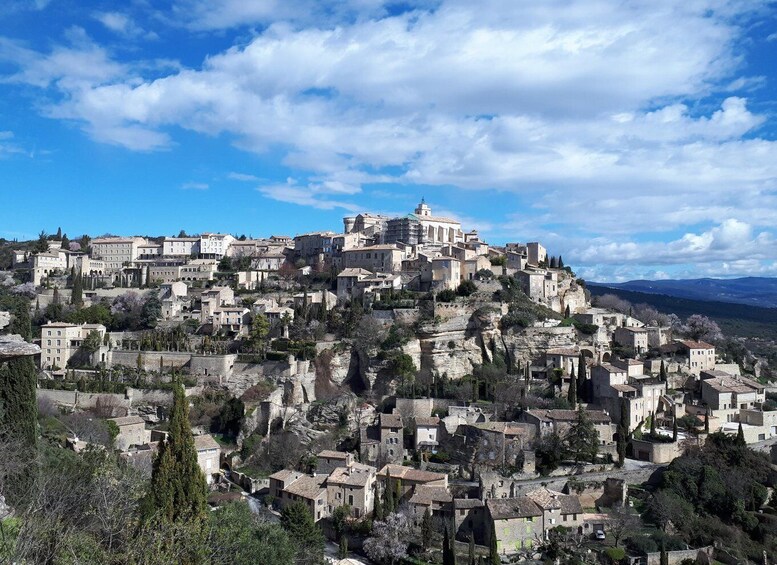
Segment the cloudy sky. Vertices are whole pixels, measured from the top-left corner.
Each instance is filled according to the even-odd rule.
[[[455,216],[492,243],[539,240],[590,280],[777,274],[777,5],[761,0],[542,0],[421,0],[396,3],[377,0],[192,0],[93,2],[86,0],[4,0],[0,22],[0,238],[23,238],[61,227],[66,233],[169,234],[210,230],[259,236],[341,228],[343,215],[365,210],[398,215],[412,210],[423,195],[436,213]]]

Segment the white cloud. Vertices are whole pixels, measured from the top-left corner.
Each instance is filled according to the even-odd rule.
[[[277,201],[311,207],[323,210],[331,210],[339,208],[352,212],[361,211],[361,207],[353,203],[340,200],[334,200],[328,197],[331,192],[327,187],[319,184],[310,184],[306,186],[300,186],[295,179],[289,178],[285,184],[278,184],[262,186],[256,189],[266,197]]]
[[[260,178],[254,175],[236,172],[231,172],[227,175],[229,179],[244,182],[257,182],[261,180]]]
[[[124,13],[112,11],[114,12],[95,12],[92,17],[99,22],[109,30],[117,34],[132,37],[142,37],[147,40],[156,39],[159,37],[153,32],[147,32],[137,25],[131,16]]]
[[[321,3],[304,0],[251,2],[190,0],[176,5],[182,23],[198,29],[221,29],[242,24],[259,26],[252,40],[206,58],[199,68],[157,70],[147,79],[139,67],[115,64],[105,50],[86,41],[43,54],[12,44],[5,59],[21,68],[7,80],[56,89],[59,95],[46,110],[49,116],[77,121],[95,139],[143,151],[170,147],[174,127],[227,137],[243,150],[260,153],[279,147],[288,148],[282,162],[301,180],[258,188],[266,197],[318,208],[356,210],[364,183],[381,183],[451,187],[481,192],[472,198],[492,198],[497,205],[500,192],[517,192],[530,210],[517,212],[532,219],[500,227],[501,217],[480,223],[490,233],[519,228],[548,234],[583,259],[607,252],[644,262],[651,253],[663,256],[661,236],[648,237],[649,244],[633,243],[626,234],[687,230],[699,225],[719,226],[672,242],[671,251],[689,262],[705,254],[720,260],[722,246],[733,261],[772,239],[758,237],[777,220],[777,142],[757,136],[768,118],[752,111],[742,93],[762,84],[761,77],[741,76],[743,20],[764,3],[709,0],[612,3],[608,0],[524,2],[446,0],[435,7],[389,16],[382,1]],[[731,247],[728,242],[743,237],[743,224],[751,229],[749,244]]]
[[[180,187],[185,190],[196,190],[200,191],[209,189],[209,185],[207,183],[197,182],[187,182]]]
[[[570,255],[586,265],[605,264],[628,264],[671,265],[691,263],[718,263],[722,261],[732,261],[745,257],[749,260],[777,260],[777,241],[772,233],[765,231],[754,233],[753,227],[749,224],[735,219],[729,219],[701,233],[687,233],[678,239],[667,242],[655,241],[639,242],[635,241],[619,242],[599,239],[582,248],[574,248],[570,250]]]

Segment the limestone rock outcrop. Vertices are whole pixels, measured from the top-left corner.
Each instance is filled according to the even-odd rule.
[[[15,358],[40,354],[40,346],[26,342],[20,335],[0,335],[0,362],[4,362]]]

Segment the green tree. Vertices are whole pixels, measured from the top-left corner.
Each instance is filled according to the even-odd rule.
[[[672,436],[673,440],[673,441],[677,441],[678,437],[678,427],[676,415],[673,418]]]
[[[428,506],[424,513],[421,526],[421,532],[422,546],[424,550],[428,550],[431,545],[432,535],[433,529],[431,512]]]
[[[570,375],[570,381],[568,391],[567,398],[570,404],[570,406],[574,408],[577,404],[577,380],[575,375],[574,366]]]
[[[598,447],[600,442],[599,435],[594,424],[585,410],[580,406],[577,411],[577,418],[567,432],[566,441],[569,451],[574,458],[575,462],[586,461],[593,462],[598,452]]]
[[[23,468],[35,459],[37,447],[37,408],[36,397],[37,371],[31,357],[24,357],[11,360],[0,366],[0,439],[11,442],[18,446],[23,458],[22,465],[15,471],[11,471],[9,476],[3,478],[7,487],[3,493],[12,505],[23,503],[30,492],[35,476],[31,469]],[[29,302],[24,299],[16,302],[13,312],[14,318],[9,330],[13,333],[18,334],[26,340],[31,341],[32,333],[29,315]]]
[[[44,252],[48,250],[48,237],[44,230],[39,233],[38,238],[32,248],[33,252],[38,253]]]
[[[264,565],[290,565],[294,563],[295,549],[287,533],[280,526],[259,520],[250,510],[247,504],[242,502],[234,502],[220,507],[217,511],[210,513],[210,522],[208,544],[211,550],[211,565],[254,565],[260,563]]]
[[[501,565],[501,558],[499,557],[497,541],[496,531],[494,527],[492,527],[490,533],[489,557],[488,560],[490,565]]]
[[[79,308],[83,305],[83,279],[80,273],[76,272],[73,278],[73,283],[71,297],[71,304]]]
[[[736,438],[736,443],[741,446],[745,446],[746,444],[744,433],[741,421],[740,421],[738,425],[737,437]]]
[[[444,530],[444,534],[442,552],[442,565],[455,565],[455,553],[452,549],[448,526],[446,525]]]
[[[667,382],[667,373],[665,363],[663,359],[662,358],[660,365],[659,380],[663,382]]]
[[[347,535],[343,534],[340,538],[338,552],[338,558],[343,559],[347,558],[348,552],[348,539]]]
[[[199,466],[193,436],[190,428],[188,402],[185,396],[182,384],[174,376],[173,393],[173,401],[167,438],[161,442],[158,453],[154,461],[147,510],[148,514],[159,514],[161,518],[170,522],[199,522],[207,516],[207,487],[205,477]]]
[[[375,502],[374,501],[373,519],[376,521],[382,521],[384,518],[384,512],[382,500],[382,496],[378,496],[377,489],[377,484],[376,482],[375,494],[374,498]]]
[[[586,391],[587,384],[586,365],[586,358],[581,350],[578,361],[577,384],[576,391],[578,398],[584,401],[587,400]]]
[[[323,562],[323,556],[325,540],[320,528],[316,525],[310,512],[304,502],[296,501],[286,506],[281,513],[281,525],[287,533],[297,550],[295,561],[296,565],[318,565]]]

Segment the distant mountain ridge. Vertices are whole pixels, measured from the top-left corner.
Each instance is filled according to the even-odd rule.
[[[657,294],[694,300],[722,302],[755,306],[766,308],[777,308],[777,278],[757,277],[744,277],[733,279],[715,279],[711,278],[666,280],[635,280],[622,283],[589,283],[596,286],[650,294]]]

